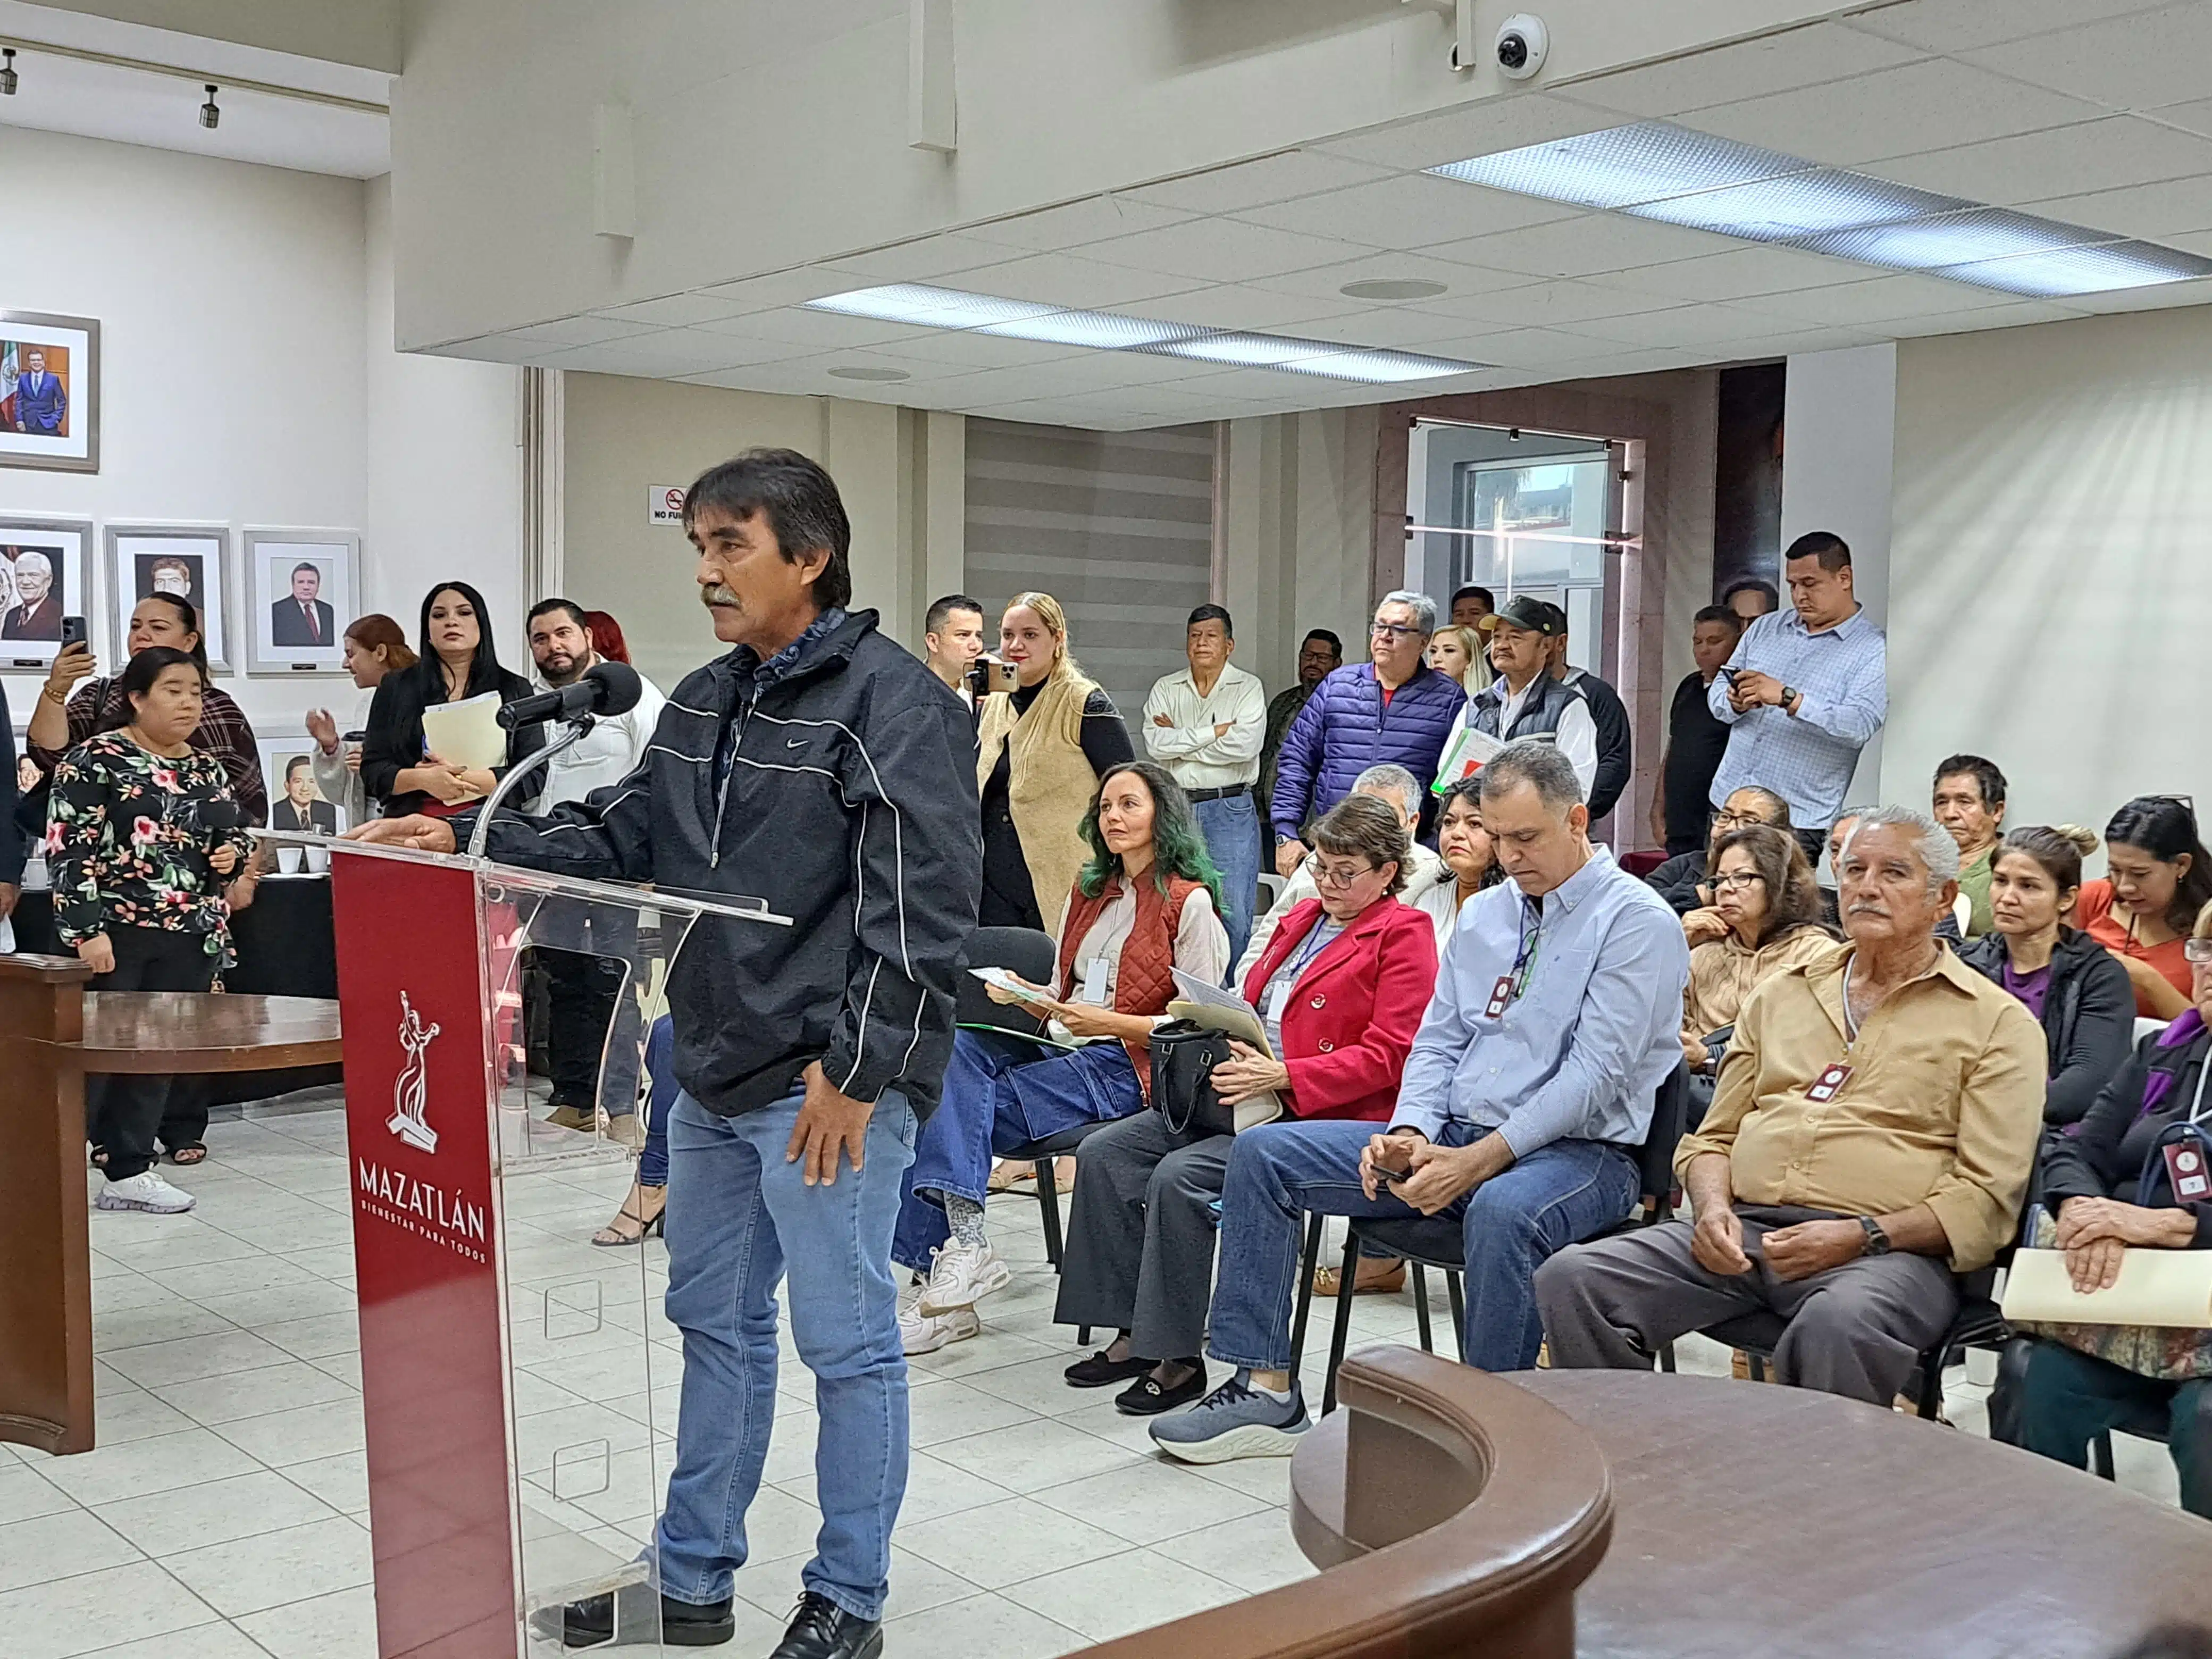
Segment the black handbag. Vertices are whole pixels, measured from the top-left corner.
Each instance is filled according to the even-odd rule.
[[[1172,1133],[1194,1140],[1236,1133],[1235,1109],[1222,1101],[1211,1079],[1214,1068],[1233,1058],[1230,1037],[1184,1018],[1156,1027],[1150,1037],[1151,1103]]]

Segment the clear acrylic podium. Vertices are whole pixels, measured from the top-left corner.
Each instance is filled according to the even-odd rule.
[[[790,925],[760,902],[710,900],[546,875],[462,855],[430,854],[301,834],[259,832],[264,840],[329,849],[338,970],[380,1659],[554,1659],[562,1602],[615,1590],[623,1652],[659,1653],[658,1603],[640,1558],[672,1457],[680,1351],[660,1315],[646,1249],[595,1249],[588,1240],[629,1184],[631,1150],[598,1130],[568,1130],[544,1121],[522,1064],[520,964],[531,945],[587,951],[628,964],[600,1071],[603,1107],[634,1105],[648,1012],[694,928]]]

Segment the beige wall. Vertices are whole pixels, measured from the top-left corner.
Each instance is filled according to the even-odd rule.
[[[2192,307],[1906,342],[1898,347],[1893,513],[1888,617],[1890,709],[1882,772],[1885,799],[1924,805],[1933,763],[1960,748],[1986,753],[2012,780],[2012,823],[2102,822],[2123,799],[2139,792],[2205,792],[2209,748],[2199,711],[2212,680],[2204,619],[2212,613],[2212,565],[2204,550],[2212,504],[2212,309]]]

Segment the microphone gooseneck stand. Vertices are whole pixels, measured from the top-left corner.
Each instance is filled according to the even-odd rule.
[[[512,766],[479,810],[466,852],[471,858],[483,858],[491,822],[497,810],[524,780],[549,764],[551,759],[572,747],[590,732],[595,723],[595,715],[586,712],[561,722],[564,729],[559,737],[522,761]]]

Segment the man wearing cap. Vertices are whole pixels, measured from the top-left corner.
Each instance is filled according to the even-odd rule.
[[[1570,762],[1587,801],[1596,774],[1598,749],[1595,725],[1582,686],[1553,678],[1550,673],[1551,641],[1566,636],[1566,617],[1559,608],[1525,594],[1516,596],[1480,623],[1497,677],[1487,688],[1471,696],[1446,742],[1444,753],[1449,763],[1463,728],[1480,732],[1503,744],[1529,737],[1554,742]]]

